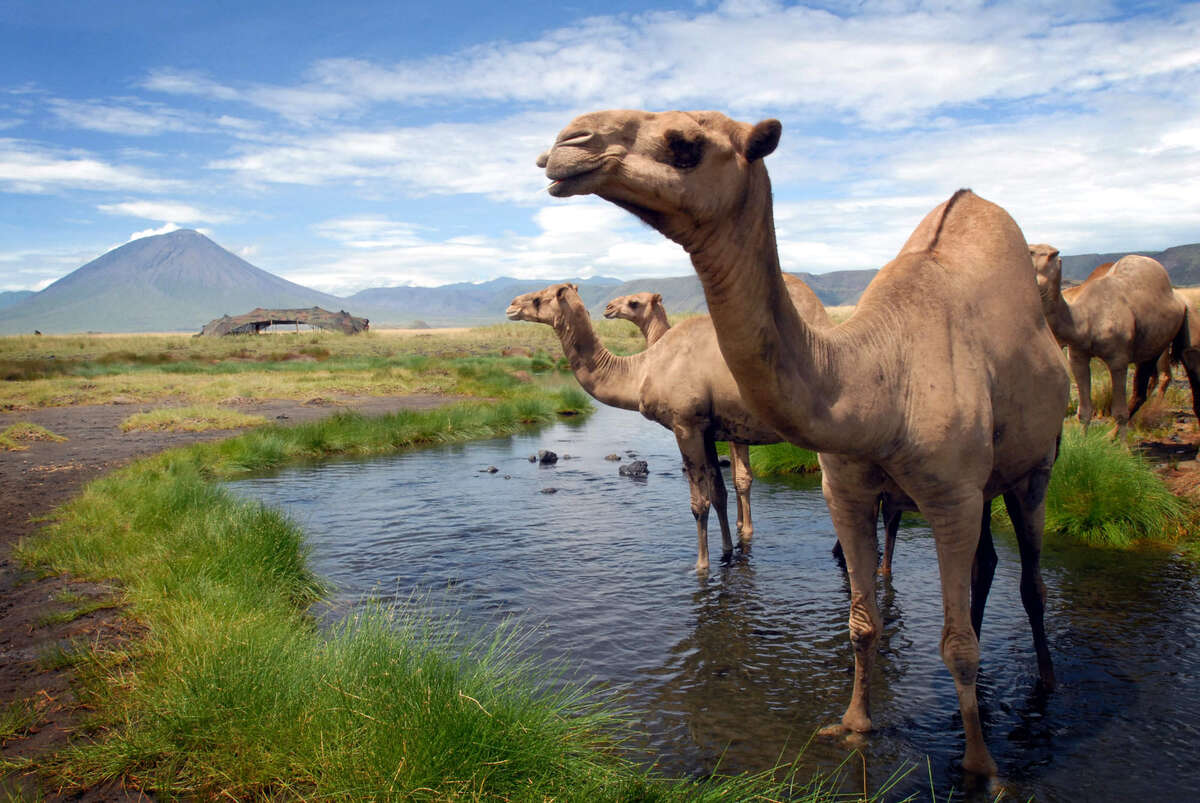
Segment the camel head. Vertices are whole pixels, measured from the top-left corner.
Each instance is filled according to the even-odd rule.
[[[1054,296],[1061,292],[1062,274],[1062,260],[1057,249],[1052,246],[1044,244],[1031,244],[1028,249],[1035,269],[1038,288],[1044,302],[1052,301]]]
[[[583,307],[583,303],[578,294],[578,286],[568,283],[552,284],[541,290],[524,294],[513,299],[506,311],[506,316],[509,320],[520,321],[527,321],[555,326],[559,325],[565,318],[569,306]]]
[[[551,149],[539,156],[537,163],[552,181],[547,191],[555,197],[594,194],[628,210],[673,239],[724,216],[744,202],[748,183],[758,177],[767,180],[761,160],[776,149],[782,129],[778,120],[768,119],[751,126],[714,111],[662,112],[611,110],[585,114],[574,119],[559,135]]]
[[[662,296],[658,293],[644,292],[615,298],[607,303],[604,313],[604,317],[610,319],[623,319],[631,321],[639,325],[643,322],[649,320],[654,313],[656,307],[662,307]]]

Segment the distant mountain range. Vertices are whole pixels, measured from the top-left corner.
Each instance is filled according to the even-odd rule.
[[[206,323],[225,314],[237,315],[255,308],[296,308],[316,306],[369,318],[373,326],[410,326],[419,322],[434,326],[483,324],[504,321],[504,310],[515,296],[545,287],[551,281],[502,278],[480,283],[463,283],[433,287],[394,287],[365,289],[346,298],[326,294],[283,279],[252,265],[192,229],[139,239],[102,255],[40,291],[0,292],[0,334],[82,332],[198,331]],[[671,314],[702,312],[707,308],[700,283],[694,275],[623,282],[611,277],[573,279],[594,316],[600,315],[608,299],[645,290],[661,293]],[[877,270],[854,270],[819,274],[797,273],[827,305],[854,304]],[[1143,253],[1162,262],[1177,286],[1200,285],[1200,243]],[[1081,280],[1097,265],[1123,257],[1124,253],[1064,256],[1064,275]]]

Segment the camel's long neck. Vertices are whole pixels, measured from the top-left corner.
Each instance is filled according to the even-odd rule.
[[[1080,335],[1081,323],[1076,311],[1062,293],[1061,280],[1061,274],[1058,278],[1050,280],[1044,287],[1038,288],[1042,296],[1043,309],[1048,325],[1055,336],[1060,342],[1067,344],[1079,341]]]
[[[642,353],[628,357],[614,355],[601,343],[592,326],[586,310],[571,308],[554,327],[573,372],[583,389],[602,403],[624,409],[639,410],[640,390],[644,374]]]
[[[656,303],[653,307],[653,313],[647,318],[639,321],[639,326],[646,340],[646,346],[653,345],[671,328],[664,309]]]
[[[724,357],[748,406],[791,441],[822,451],[857,452],[873,449],[874,443],[847,442],[847,433],[880,430],[866,425],[878,408],[861,402],[864,377],[861,354],[871,350],[849,341],[875,339],[862,327],[849,327],[855,332],[818,331],[803,320],[789,297],[778,260],[769,179],[761,165],[755,173],[740,212],[707,229],[694,229],[674,238],[688,250],[702,283]]]

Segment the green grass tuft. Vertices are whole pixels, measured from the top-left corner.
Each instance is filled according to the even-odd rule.
[[[193,405],[184,407],[168,407],[132,415],[125,419],[120,426],[122,432],[139,431],[204,431],[218,429],[232,429],[259,426],[266,423],[266,419],[259,415],[250,415],[213,405]]]
[[[1163,484],[1147,461],[1115,442],[1105,428],[1092,426],[1085,435],[1080,427],[1068,425],[1064,431],[1061,450],[1053,471],[1047,495],[1046,530],[1048,535],[1061,535],[1091,546],[1127,548],[1141,540],[1174,541],[1184,523],[1184,505]]]

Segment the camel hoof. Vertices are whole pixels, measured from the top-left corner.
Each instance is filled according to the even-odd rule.
[[[988,778],[990,782],[998,782],[998,767],[985,749],[982,753],[975,755],[968,754],[964,756],[962,765],[965,772]]]
[[[880,566],[877,573],[881,577],[890,579],[892,576],[892,569],[887,566]]]
[[[843,746],[854,749],[864,747],[868,741],[866,733],[853,730],[840,723],[821,728],[817,733],[818,738],[829,741],[840,741]]]

